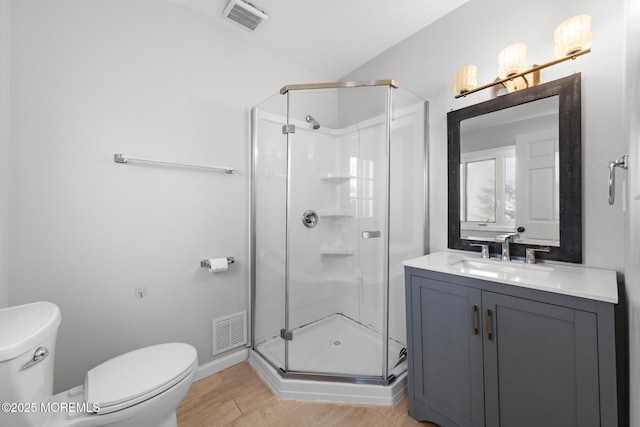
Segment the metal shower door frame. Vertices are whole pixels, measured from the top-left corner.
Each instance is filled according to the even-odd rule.
[[[389,384],[395,381],[395,376],[388,374],[389,308],[389,257],[390,171],[391,111],[391,89],[397,86],[393,80],[381,80],[366,82],[343,82],[306,84],[285,86],[279,93],[287,96],[287,164],[286,205],[285,270],[285,336],[290,330],[290,302],[289,298],[290,290],[290,241],[289,224],[293,217],[290,204],[291,193],[292,145],[292,132],[288,132],[291,125],[291,91],[304,90],[341,89],[354,87],[377,86],[386,86],[385,125],[385,152],[386,156],[385,187],[385,193],[384,231],[385,243],[383,251],[382,316],[382,359],[381,376],[340,375],[299,371],[292,371],[289,367],[289,340],[285,338],[284,368],[278,371],[285,378],[306,379],[319,379],[333,381],[344,381],[357,383],[380,384]]]
[[[254,331],[255,327],[255,299],[251,298],[251,347],[279,373],[283,378],[327,381],[379,385],[389,385],[396,380],[395,375],[389,373],[388,363],[389,353],[389,294],[390,244],[390,210],[391,136],[392,90],[399,87],[394,80],[377,80],[373,81],[321,83],[290,85],[284,86],[279,93],[287,96],[287,124],[282,128],[287,138],[287,155],[286,204],[285,233],[285,332],[290,331],[289,326],[289,261],[290,238],[288,225],[292,218],[290,210],[291,166],[291,136],[288,132],[290,128],[290,92],[298,90],[331,89],[372,86],[387,86],[385,113],[385,146],[386,153],[384,238],[385,236],[383,274],[383,311],[382,330],[383,348],[381,375],[375,376],[328,374],[290,370],[288,366],[288,340],[285,341],[284,367],[279,367],[261,353],[256,347]],[[256,120],[256,111],[255,106],[252,112],[252,160],[251,201],[252,207],[251,216],[252,228],[251,237],[252,241],[251,254],[252,261],[251,274],[251,296],[255,295],[256,279],[256,270],[255,266],[256,252],[255,241],[256,237],[255,228],[255,172],[258,160],[256,154],[257,147]],[[425,163],[425,184],[427,179]],[[425,198],[428,190],[425,185]],[[427,151],[425,151],[425,160],[427,160]],[[428,243],[425,238],[425,248]]]

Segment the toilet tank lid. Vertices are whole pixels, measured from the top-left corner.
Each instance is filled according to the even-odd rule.
[[[61,322],[60,310],[55,304],[43,301],[0,309],[0,362],[7,361],[15,358],[41,343],[52,334],[56,333],[57,328]]]

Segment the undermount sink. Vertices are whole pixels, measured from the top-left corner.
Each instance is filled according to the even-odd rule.
[[[553,268],[527,264],[515,261],[504,262],[495,260],[461,259],[456,262],[449,265],[450,269],[454,271],[484,278],[501,279],[517,282],[546,279],[553,271]]]

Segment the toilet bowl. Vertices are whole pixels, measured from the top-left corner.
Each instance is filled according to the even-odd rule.
[[[180,343],[168,343],[141,348],[110,359],[87,372],[84,384],[53,396],[53,365],[57,332],[61,319],[59,308],[47,301],[0,309],[0,401],[3,405],[0,415],[0,426],[25,427],[82,427],[107,425],[117,427],[176,427],[175,410],[190,388],[197,366],[197,352],[191,345]]]

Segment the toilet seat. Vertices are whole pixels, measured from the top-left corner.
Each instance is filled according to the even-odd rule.
[[[149,399],[169,389],[187,377],[197,366],[197,354],[194,348],[188,344],[178,343],[171,343],[151,346],[135,350],[121,355],[107,361],[87,372],[84,386],[85,394],[85,402],[90,405],[95,404],[99,405],[98,415],[106,414],[124,409]]]

